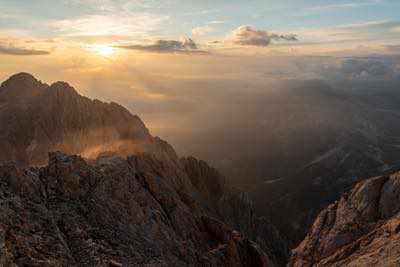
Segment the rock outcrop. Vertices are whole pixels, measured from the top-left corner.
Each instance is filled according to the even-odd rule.
[[[224,218],[239,231],[245,233],[250,239],[254,241],[265,251],[266,251],[270,258],[281,266],[285,266],[289,255],[289,242],[286,237],[282,236],[271,222],[266,217],[260,216],[256,212],[254,203],[251,199],[248,193],[232,189],[227,192],[225,192],[222,198],[219,202],[220,208]]]
[[[400,172],[389,176],[381,176],[369,179],[357,184],[353,190],[345,195],[338,201],[331,205],[321,212],[305,240],[293,251],[291,266],[400,266]]]
[[[1,266],[275,266],[266,253],[256,244],[234,229],[202,208],[192,196],[192,192],[183,187],[178,188],[165,176],[161,172],[157,174],[139,164],[144,160],[138,158],[126,160],[119,157],[103,157],[92,165],[79,156],[67,156],[58,152],[49,154],[49,166],[20,170],[11,164],[0,167],[0,243],[1,249],[0,260]]]
[[[125,108],[115,103],[104,103],[98,100],[94,100],[81,96],[69,84],[62,82],[57,82],[49,86],[42,83],[29,74],[21,73],[11,77],[0,86],[0,122],[2,126],[0,130],[0,162],[13,161],[19,166],[44,165],[47,160],[47,152],[52,151],[62,151],[69,154],[78,154],[88,158],[96,158],[99,154],[107,152],[123,155],[144,152],[156,154],[160,156],[173,157],[174,151],[167,143],[158,138],[152,136],[138,116],[133,115]]]
[[[205,162],[191,157],[180,159],[173,148],[165,141],[151,135],[141,120],[116,103],[108,104],[81,96],[68,83],[58,82],[48,86],[28,74],[22,73],[13,76],[0,86],[0,162],[13,162],[0,164],[0,266],[277,266],[285,264],[287,252],[286,242],[269,222],[256,216],[248,199],[226,187],[223,176]],[[242,217],[237,209],[242,209]]]

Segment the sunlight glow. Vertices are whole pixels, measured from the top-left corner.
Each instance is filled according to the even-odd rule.
[[[108,45],[93,45],[89,47],[89,50],[101,56],[106,57],[110,57],[115,53],[115,49],[112,46]]]

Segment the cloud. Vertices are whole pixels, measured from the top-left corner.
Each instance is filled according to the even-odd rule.
[[[204,54],[208,52],[200,50],[195,42],[191,39],[184,39],[180,41],[172,40],[157,40],[155,43],[147,45],[135,45],[117,46],[117,48],[126,49],[146,51],[150,52],[165,53],[193,53]]]
[[[68,5],[73,5],[82,7],[83,5],[88,6],[96,10],[103,11],[115,11],[115,4],[110,0],[64,0],[64,3]]]
[[[206,26],[200,26],[192,29],[192,34],[196,36],[202,36],[215,31],[215,28],[209,25],[204,25]]]
[[[357,8],[367,6],[376,5],[382,2],[381,0],[369,0],[365,1],[361,1],[349,3],[332,4],[316,6],[312,7],[304,8],[303,11],[305,12],[304,15],[307,15],[315,13],[326,12],[330,12],[334,10],[340,10],[344,9]]]
[[[219,20],[213,20],[215,21],[211,21],[207,24],[225,24],[225,21]]]
[[[282,34],[271,33],[267,31],[260,30],[256,30],[248,26],[240,26],[239,28],[233,31],[232,36],[232,40],[234,44],[245,46],[260,46],[265,47],[270,45],[274,41],[298,41],[297,36],[293,34],[286,35]]]
[[[349,41],[358,41],[359,43],[362,41],[374,41],[372,42],[381,41],[379,42],[390,40],[400,40],[399,34],[394,34],[399,26],[400,28],[400,21],[388,20],[383,20],[381,21],[366,21],[358,23],[344,25],[340,25],[335,27],[331,27],[308,30],[299,31],[298,33],[302,35],[302,40],[308,42],[322,42],[327,43]]]
[[[321,70],[323,77],[333,80],[393,80],[400,79],[400,61],[394,57],[364,57],[358,58],[345,58],[341,59],[339,63],[335,66],[330,66]]]
[[[383,20],[379,21],[369,21],[358,23],[340,26],[336,27],[339,29],[352,29],[369,30],[373,29],[374,30],[392,30],[400,26],[400,21],[388,20]]]
[[[195,36],[202,36],[216,31],[218,26],[226,23],[224,22],[226,21],[218,20],[212,20],[214,21],[210,21],[203,26],[199,26],[192,29],[192,34]]]
[[[6,46],[0,45],[0,54],[12,55],[17,56],[29,56],[42,55],[46,55],[50,54],[50,52],[42,50],[31,49],[15,47],[10,46]]]
[[[110,15],[90,15],[72,19],[59,20],[51,23],[51,25],[57,32],[67,36],[111,36],[124,35],[145,37],[160,30],[163,24],[164,24],[169,20],[169,16],[164,16],[147,13],[132,13],[127,14],[123,13],[124,14]]]

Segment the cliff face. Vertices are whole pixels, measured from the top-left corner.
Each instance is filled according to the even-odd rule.
[[[297,266],[399,266],[400,260],[400,172],[389,176],[382,176],[370,179],[357,184],[351,192],[345,195],[337,202],[331,205],[320,213],[313,226],[306,238],[293,252],[292,265]]]
[[[2,266],[94,266],[264,266],[275,266],[268,256],[260,247],[220,220],[214,218],[212,212],[205,210],[197,199],[196,190],[190,190],[182,184],[171,183],[171,179],[181,179],[183,174],[166,172],[162,168],[163,162],[151,162],[152,169],[145,168],[151,159],[132,157],[127,160],[117,157],[103,157],[91,166],[78,156],[67,156],[61,153],[50,153],[48,166],[21,171],[11,165],[0,166],[0,200],[2,204],[0,208],[0,242],[1,248],[0,261]]]
[[[0,266],[276,266],[285,264],[288,249],[285,241],[268,221],[255,215],[251,201],[225,186],[225,180],[218,171],[204,162],[191,157],[180,159],[168,143],[151,135],[139,118],[115,103],[108,104],[82,97],[66,83],[58,82],[49,86],[38,81],[30,75],[22,73],[14,76],[2,84],[0,91],[0,162],[16,162],[0,164]],[[78,154],[81,156],[67,156],[67,154]]]
[[[174,154],[173,149],[167,144],[156,138],[152,137],[142,121],[120,105],[113,103],[108,104],[97,100],[92,100],[79,95],[74,88],[63,82],[58,82],[49,86],[38,81],[28,74],[21,73],[11,77],[0,86],[0,122],[2,126],[0,130],[0,148],[3,152],[0,156],[0,161],[15,161],[19,166],[42,165],[46,163],[48,151],[55,151],[59,150],[71,154],[79,154],[88,158],[94,158],[101,153],[110,152],[126,155],[139,152],[155,153],[161,156],[166,153]],[[174,155],[166,155],[170,157]]]

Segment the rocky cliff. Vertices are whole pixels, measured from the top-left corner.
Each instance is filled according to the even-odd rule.
[[[368,179],[356,185],[352,191],[346,194],[339,200],[322,211],[314,223],[312,228],[304,241],[293,251],[291,266],[400,266],[400,172],[395,174]]]
[[[48,166],[21,170],[12,165],[3,165],[0,169],[0,215],[0,242],[1,248],[0,261],[3,266],[275,266],[269,256],[256,244],[218,218],[210,211],[206,211],[197,200],[196,190],[190,190],[182,184],[171,183],[171,179],[184,178],[178,173],[164,173],[161,162],[157,165],[146,157],[132,157],[127,160],[119,157],[103,157],[91,165],[79,156],[67,156],[59,152],[50,154]],[[146,169],[148,162],[152,169]]]
[[[0,169],[0,266],[277,266],[285,264],[288,250],[286,242],[268,220],[259,217],[255,214],[252,202],[241,193],[227,187],[221,174],[205,162],[191,157],[180,159],[169,143],[151,135],[139,118],[114,102],[109,104],[81,96],[65,82],[58,82],[49,86],[40,82],[28,74],[22,73],[13,76],[0,86],[0,96],[0,156]]]
[[[174,151],[166,142],[151,136],[148,130],[138,116],[133,115],[125,108],[115,103],[106,103],[81,96],[69,84],[62,82],[57,82],[49,86],[42,83],[29,74],[21,73],[11,77],[0,86],[0,122],[2,126],[0,130],[0,148],[3,152],[0,156],[0,161],[15,161],[19,166],[42,165],[46,163],[48,151],[55,151],[59,150],[69,154],[79,154],[87,158],[96,158],[99,154],[107,152],[117,153],[121,155],[127,155],[138,152],[145,152],[156,154],[160,157],[174,157]]]

